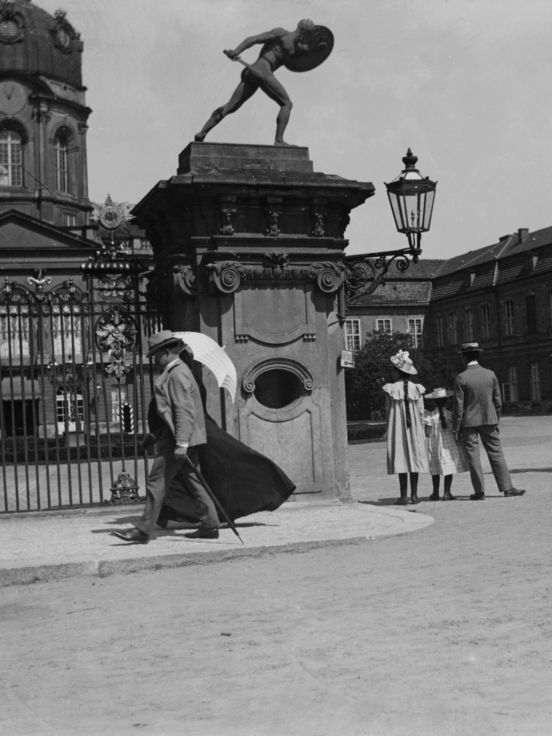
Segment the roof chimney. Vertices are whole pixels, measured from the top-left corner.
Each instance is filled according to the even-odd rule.
[[[519,228],[518,231],[518,238],[520,243],[526,242],[528,240],[529,236],[529,232],[528,228]]]

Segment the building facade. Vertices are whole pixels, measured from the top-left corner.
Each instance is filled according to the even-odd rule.
[[[149,361],[145,359],[145,337],[157,326],[156,315],[147,307],[143,274],[151,261],[151,251],[142,233],[124,216],[128,209],[109,200],[95,208],[89,200],[86,141],[89,115],[82,78],[83,41],[62,10],[51,15],[29,0],[1,0],[0,5],[0,459],[0,513],[105,501],[122,487],[136,486],[134,479],[145,470],[137,448],[137,432],[144,431],[151,381]]]
[[[426,322],[430,304],[433,279],[443,264],[442,260],[421,260],[417,264],[413,264],[405,271],[399,270],[395,264],[391,265],[384,283],[376,288],[371,294],[348,300],[344,325],[345,349],[353,351],[362,348],[366,340],[376,333],[407,333],[411,335],[416,347],[423,348],[425,336],[427,332]]]
[[[441,372],[450,380],[463,365],[458,349],[463,342],[478,341],[483,348],[482,361],[498,375],[507,412],[529,407],[536,411],[552,409],[552,227],[532,232],[525,228],[499,238],[496,243],[468,252],[447,260],[421,260],[402,273],[392,268],[384,286],[378,287],[372,294],[347,305],[346,335],[352,350],[362,346],[364,339],[375,331],[410,332],[420,329],[418,319],[422,321],[421,346],[427,359],[441,365]]]

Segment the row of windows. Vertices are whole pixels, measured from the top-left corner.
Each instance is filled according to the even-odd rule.
[[[514,402],[519,400],[518,383],[517,366],[512,364],[507,367],[507,380],[502,383],[502,392],[503,400],[509,402]],[[530,399],[533,401],[540,401],[542,397],[540,364],[536,362],[530,362]]]
[[[0,130],[0,186],[11,187],[24,187],[25,179],[24,153],[25,147],[21,134],[16,131],[9,129]],[[56,186],[58,191],[65,193],[70,192],[69,165],[69,138],[65,132],[58,132],[54,141],[56,174]]]
[[[348,351],[357,351],[362,347],[361,330],[361,319],[346,319],[344,324],[345,346]],[[423,318],[415,317],[417,318],[407,318],[407,332],[412,335],[415,347],[421,347],[422,343],[423,323]],[[392,334],[393,330],[393,322],[392,318],[384,317],[386,318],[376,318],[375,323],[377,333],[386,334]]]
[[[464,308],[462,315],[462,323],[463,331],[462,340],[467,342],[477,339],[489,339],[491,335],[491,313],[489,304],[481,304],[478,309],[479,327],[477,336],[474,324],[474,310],[471,306]],[[456,344],[460,342],[459,331],[459,317],[456,311],[444,316],[437,316],[436,321],[436,341],[437,347],[442,347],[446,344]],[[516,335],[515,312],[515,305],[513,300],[508,299],[502,303],[502,325],[504,337]],[[533,334],[537,332],[537,312],[535,295],[531,294],[525,297],[525,314],[526,320],[525,327],[526,333]],[[549,316],[552,321],[552,292],[549,292]]]

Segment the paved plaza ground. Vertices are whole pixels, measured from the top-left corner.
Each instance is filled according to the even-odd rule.
[[[407,513],[433,516],[436,522],[411,533],[308,550],[231,559],[223,562],[97,578],[83,576],[57,582],[2,588],[0,643],[2,654],[0,733],[12,736],[148,735],[157,736],[548,736],[552,731],[552,630],[550,604],[552,561],[550,483],[552,476],[552,416],[504,419],[501,432],[515,484],[528,490],[523,498],[502,499],[489,475],[487,501],[469,502],[469,479],[465,474],[456,478],[452,489],[460,498],[453,502],[423,502]],[[378,442],[350,445],[351,472],[357,509],[385,510],[397,494],[396,478],[385,475],[385,445]],[[430,495],[430,478],[421,480],[421,496]]]

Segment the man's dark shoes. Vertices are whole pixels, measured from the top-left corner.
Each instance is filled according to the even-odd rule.
[[[472,494],[470,497],[471,500],[484,500],[485,498],[485,494],[483,493],[475,493],[477,494]]]
[[[456,498],[456,496],[455,496],[450,493],[445,493],[443,497],[443,500],[446,501],[455,500]]]
[[[145,533],[135,528],[128,530],[114,530],[110,533],[115,536],[121,539],[126,542],[138,544],[147,544],[149,541],[149,536]]]
[[[525,490],[512,487],[512,488],[504,492],[504,496],[507,497],[522,496],[525,492]]]
[[[184,536],[191,539],[215,539],[219,538],[219,530],[216,528],[200,528],[194,532],[186,534]]]

